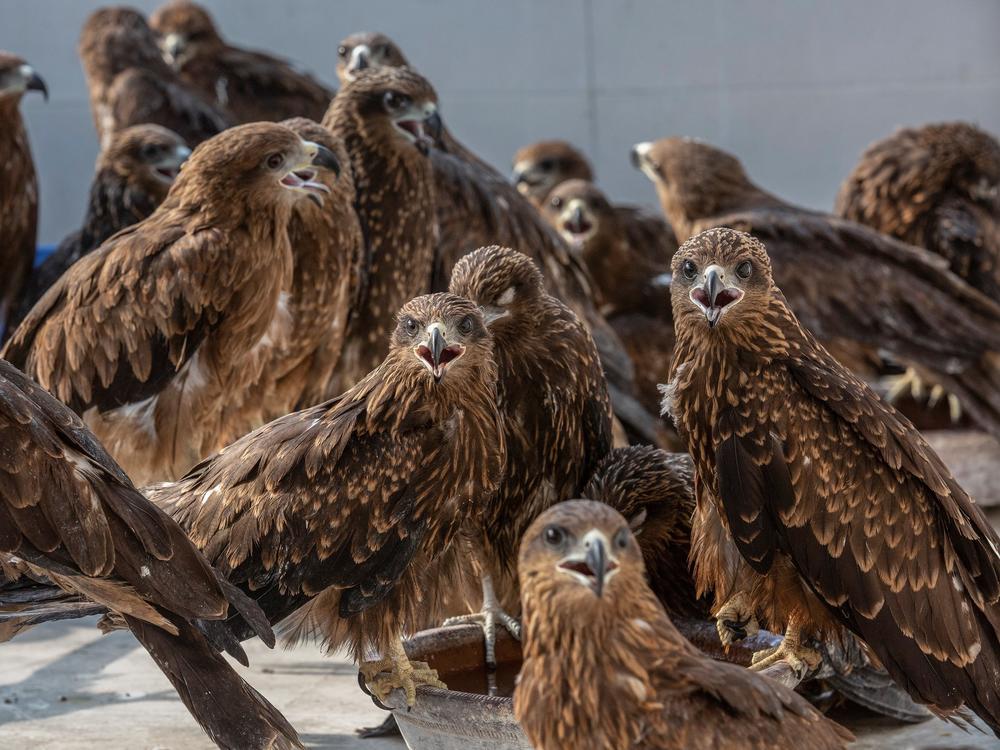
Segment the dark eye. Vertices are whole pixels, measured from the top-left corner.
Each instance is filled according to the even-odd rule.
[[[563,528],[555,525],[551,525],[546,527],[543,533],[546,544],[551,547],[558,547],[562,545],[566,537],[566,533]]]
[[[385,92],[384,98],[384,102],[387,108],[394,110],[403,108],[410,104],[410,98],[407,96],[393,91]]]
[[[418,332],[419,326],[416,320],[408,316],[403,322],[403,327],[405,331],[408,335],[414,335]]]
[[[274,153],[267,158],[266,164],[269,169],[276,170],[281,167],[284,162],[284,155],[280,153]]]
[[[471,316],[467,316],[459,323],[458,330],[463,334],[468,334],[472,332],[474,326],[474,322]]]
[[[343,45],[340,45],[337,50],[339,57],[346,57],[349,51],[347,47]]]
[[[563,201],[559,196],[551,198],[550,205],[554,208],[558,209],[563,205]]]
[[[629,539],[629,532],[627,528],[622,528],[616,535],[613,542],[615,547],[620,550],[627,548]]]
[[[743,261],[737,266],[736,271],[737,275],[742,279],[747,279],[751,276],[752,272],[752,265],[750,261]]]
[[[545,172],[551,171],[554,168],[555,164],[554,160],[550,159],[545,159],[538,163],[538,168]]]
[[[682,267],[682,271],[684,275],[688,280],[692,280],[696,277],[697,273],[697,268],[694,262],[690,260],[685,260]]]
[[[153,161],[158,155],[159,150],[157,146],[150,144],[145,144],[140,151],[140,156],[143,161]]]
[[[391,51],[389,45],[381,45],[377,50],[379,55],[384,58],[389,56]]]

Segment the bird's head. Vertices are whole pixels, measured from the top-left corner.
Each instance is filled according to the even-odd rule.
[[[321,205],[329,188],[316,178],[321,170],[328,170],[339,175],[340,163],[328,148],[302,138],[290,129],[280,124],[259,122],[230,128],[199,145],[184,165],[170,194],[192,192],[195,199],[204,200],[208,194],[217,200],[236,204],[242,201],[245,209],[273,205],[282,200],[291,202],[306,197]]]
[[[27,91],[38,91],[48,100],[48,92],[45,82],[31,66],[18,56],[5,52],[0,51],[0,103],[12,102],[16,105]]]
[[[518,191],[537,206],[542,206],[545,199],[554,187],[567,180],[574,179],[593,181],[593,172],[584,154],[567,142],[559,140],[551,140],[534,143],[519,150],[514,156],[512,174],[512,180]]]
[[[574,250],[586,254],[588,243],[596,237],[615,231],[616,220],[612,206],[605,196],[593,183],[577,179],[573,179],[559,184],[548,196],[542,208],[543,216],[560,234]]]
[[[717,215],[727,208],[730,200],[756,188],[750,181],[738,159],[731,155],[697,139],[681,137],[671,137],[652,142],[638,143],[631,151],[632,165],[644,173],[654,184],[663,210],[680,238],[690,236],[685,230],[698,219]]]
[[[130,68],[139,68],[157,73],[169,73],[169,69],[160,54],[157,45],[157,37],[142,14],[130,7],[112,6],[99,9],[90,15],[85,22],[80,35],[79,52],[89,79],[93,78],[105,85],[110,85],[115,76]]]
[[[394,68],[407,67],[409,63],[398,46],[386,35],[375,32],[359,32],[350,35],[339,43],[337,50],[338,57],[336,72],[341,85],[346,85],[365,72],[385,68]]]
[[[449,288],[451,293],[472,301],[480,307],[485,323],[501,345],[530,334],[537,325],[536,307],[545,294],[542,275],[536,263],[525,255],[509,248],[497,246],[491,246],[478,249],[462,257],[452,271]]]
[[[437,96],[431,84],[422,76],[408,68],[381,68],[357,77],[342,88],[334,99],[323,123],[338,133],[342,133],[344,120],[353,121],[348,127],[357,128],[370,142],[383,144],[394,150],[414,148],[426,157],[431,146],[439,140],[442,124],[438,111]]]
[[[925,128],[933,142],[932,148],[936,151],[932,164],[939,165],[942,176],[941,191],[947,190],[948,183],[953,181],[965,192],[969,199],[985,206],[994,211],[1000,211],[1000,142],[992,135],[968,123],[956,122]]]
[[[172,67],[179,68],[189,59],[224,44],[212,17],[207,10],[197,4],[183,0],[179,0],[160,7],[151,17],[149,22],[154,32],[158,35],[160,48],[164,58]]]
[[[397,316],[397,324],[392,336],[391,347],[397,363],[418,377],[434,385],[445,384],[453,388],[459,387],[469,378],[477,375],[477,371],[492,361],[492,341],[478,306],[467,300],[445,292],[418,297],[405,304]]]
[[[147,192],[163,198],[176,178],[184,161],[191,155],[191,150],[180,136],[172,131],[158,125],[144,124],[129,127],[114,134],[109,144],[99,157],[99,168],[111,169],[120,179],[142,185]]]
[[[705,231],[688,240],[678,249],[672,260],[672,278],[671,291],[674,317],[679,330],[681,326],[704,326],[708,329],[719,329],[735,325],[738,321],[763,309],[772,292],[773,284],[770,263],[764,245],[750,234],[726,228],[717,228]]]
[[[290,129],[306,141],[316,144],[332,153],[338,164],[349,166],[349,158],[343,143],[319,123],[309,119],[300,117],[286,120],[280,123]],[[349,168],[345,171],[319,168],[315,180],[325,186],[333,202],[342,201],[353,201],[355,191]],[[308,204],[304,203],[299,207],[308,211]],[[324,202],[329,206],[330,200]]]
[[[538,516],[524,535],[519,552],[519,575],[524,602],[545,600],[556,607],[580,605],[594,611],[601,605],[616,609],[616,602],[631,589],[635,581],[643,582],[645,571],[641,551],[625,518],[609,506],[589,500],[571,500],[553,506]]]

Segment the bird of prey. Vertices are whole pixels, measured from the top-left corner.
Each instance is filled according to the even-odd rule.
[[[786,634],[777,650],[755,654],[755,669],[783,661],[797,671],[815,664],[818,656],[809,639],[835,639],[845,628],[863,641],[892,677],[918,701],[946,714],[966,705],[996,730],[1000,729],[1000,537],[911,423],[832,357],[799,322],[775,284],[764,244],[750,235],[722,227],[701,233],[684,244],[673,259],[672,298],[677,341],[670,379],[664,390],[664,406],[688,441],[697,476],[693,548],[698,586],[716,593],[718,629],[725,640],[749,631],[756,617]]]
[[[435,611],[435,598],[448,594],[450,577],[458,570],[459,530],[499,481],[503,460],[503,435],[497,411],[496,378],[492,340],[476,304],[446,293],[412,299],[399,311],[386,359],[357,385],[329,402],[277,419],[208,458],[178,482],[153,488],[152,499],[169,512],[226,577],[255,599],[273,624],[294,614],[292,631],[321,638],[331,650],[346,646],[359,662],[374,650],[384,657],[361,665],[375,692],[383,697],[390,684],[404,687],[411,704],[417,682],[438,680],[425,666],[408,663],[399,638],[404,630],[414,631]],[[390,678],[375,676],[383,668],[393,669]]]
[[[642,552],[624,517],[611,508],[598,502],[579,500],[557,504],[538,517],[526,533],[520,549],[519,563],[524,619],[524,660],[514,694],[514,713],[536,750],[561,750],[565,748],[725,750],[776,750],[795,747],[811,750],[845,748],[853,738],[848,731],[824,717],[803,698],[778,683],[733,664],[714,661],[681,636],[646,583]]]
[[[348,334],[336,372],[335,380],[340,390],[357,382],[383,359],[393,324],[392,314],[411,298],[429,291],[436,239],[434,211],[435,202],[433,176],[427,152],[440,127],[436,93],[428,81],[408,68],[384,68],[371,71],[342,87],[323,120],[323,125],[345,144],[356,189],[356,206],[366,243],[364,264],[365,280],[359,303],[352,311]]]
[[[565,498],[576,496],[612,446],[610,403],[597,351],[587,328],[570,309],[545,291],[542,276],[536,264],[526,256],[508,248],[493,246],[479,249],[461,258],[452,273],[450,291],[481,306],[495,342],[495,357],[498,369],[497,394],[508,459],[502,482],[473,521],[483,575],[483,612],[464,619],[480,619],[487,637],[487,663],[495,664],[495,626],[498,619],[516,635],[519,627],[507,613],[518,611],[516,553],[524,531],[541,511]]]
[[[594,173],[585,155],[569,143],[558,139],[534,143],[520,149],[514,156],[512,179],[518,191],[540,210],[544,210],[548,197],[555,187],[569,180],[581,180],[594,183]],[[618,204],[612,207],[626,243],[634,252],[652,262],[669,264],[669,260],[677,248],[677,241],[671,227],[663,218],[642,207]]]
[[[204,7],[186,0],[175,0],[160,7],[150,18],[150,26],[159,35],[162,52],[166,60],[177,72],[182,80],[206,100],[227,114],[234,123],[282,120],[299,116],[319,121],[326,111],[335,92],[285,60],[263,53],[229,45],[220,35],[212,17]]]
[[[618,336],[633,362],[639,398],[645,408],[655,414],[659,412],[658,384],[664,382],[668,373],[673,342],[673,327],[669,297],[670,274],[668,260],[657,262],[637,252],[624,234],[618,213],[594,183],[571,178],[552,189],[541,210],[544,217],[562,236],[571,249],[583,259],[593,281],[594,297],[600,311]],[[676,436],[661,435],[661,442],[676,444]]]
[[[220,415],[224,404],[266,365],[265,335],[272,342],[278,334],[271,324],[280,320],[279,292],[290,285],[292,266],[288,227],[294,203],[307,196],[318,201],[328,188],[314,180],[318,168],[339,168],[332,152],[275,123],[260,123],[234,127],[196,147],[159,208],[146,219],[117,234],[79,261],[50,288],[13,334],[1,353],[78,413],[137,484],[174,478],[217,447]]]
[[[161,204],[178,173],[181,165],[191,152],[179,135],[157,125],[136,125],[115,133],[106,149],[99,154],[82,227],[64,238],[54,253],[33,271],[20,301],[18,313],[11,326],[15,327],[51,285],[79,259],[119,231],[147,217]]]
[[[0,182],[0,264],[3,268],[3,277],[0,281],[0,342],[4,339],[8,324],[8,318],[13,314],[33,264],[35,253],[38,206],[38,184],[26,130],[19,109],[22,96],[29,91],[40,91],[47,99],[48,93],[44,81],[24,60],[12,54],[0,50],[0,162],[3,166]]]
[[[663,208],[679,238],[686,239],[704,229],[723,226],[750,233],[767,245],[776,281],[799,320],[840,362],[869,377],[881,371],[883,351],[958,397],[968,415],[989,432],[1000,436],[1000,305],[948,270],[947,262],[935,255],[848,220],[790,205],[752,183],[735,157],[700,141],[681,137],[636,145],[632,160],[655,184]]]
[[[121,618],[171,682],[186,706],[220,748],[301,748],[295,732],[280,713],[238,675],[216,649],[223,647],[246,664],[245,654],[227,630],[224,618],[239,610],[264,641],[273,646],[273,633],[259,608],[217,574],[176,523],[144,497],[74,413],[7,362],[0,359],[0,552],[3,556],[0,580],[9,579],[0,592],[0,640],[6,640],[24,627],[45,620],[47,612],[81,598],[104,606]]]
[[[102,149],[107,147],[114,132],[133,125],[152,123],[174,130],[192,147],[220,132],[230,124],[226,115],[185,85],[163,59],[158,49],[156,36],[142,15],[131,8],[113,6],[97,10],[88,17],[81,32],[79,51],[88,87],[92,115]]]
[[[389,38],[383,34],[374,32],[359,32],[350,35],[340,42],[337,49],[338,58],[336,72],[342,86],[352,81],[363,71],[370,69],[409,67],[409,63],[397,45]]]

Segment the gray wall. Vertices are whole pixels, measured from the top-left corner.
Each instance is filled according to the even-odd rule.
[[[758,183],[802,204],[828,209],[842,179],[866,144],[903,124],[963,118],[1000,133],[1000,1],[988,0],[842,0],[838,2],[711,0],[696,2],[632,0],[206,0],[228,39],[289,56],[333,83],[337,41],[354,30],[383,30],[398,42],[412,61],[438,88],[446,121],[460,138],[505,171],[516,147],[540,138],[564,137],[583,147],[594,159],[602,186],[615,199],[653,203],[652,186],[627,164],[631,144],[669,134],[695,135],[737,153]],[[47,104],[32,96],[24,104],[42,182],[42,242],[54,242],[79,222],[97,148],[75,46],[85,14],[102,3],[89,0],[0,0],[0,47],[23,55],[48,79],[52,96]],[[135,0],[134,5],[151,11],[156,0]]]

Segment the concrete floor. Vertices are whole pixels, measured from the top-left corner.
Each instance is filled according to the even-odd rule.
[[[214,748],[175,696],[169,684],[126,631],[102,637],[90,621],[46,625],[0,647],[0,748],[7,750],[91,750],[98,748],[141,750],[210,750]],[[361,740],[354,735],[355,727],[379,723],[384,716],[357,687],[355,666],[340,658],[324,658],[312,647],[270,651],[256,641],[246,644],[252,667],[244,671],[248,680],[286,714],[309,748],[328,750],[403,750],[402,740]],[[961,748],[1000,748],[1000,742],[991,735],[965,732],[937,719],[917,726],[901,728],[878,720],[860,720],[852,716],[846,721],[860,738],[856,747],[871,750],[894,748],[913,750],[957,750]]]

